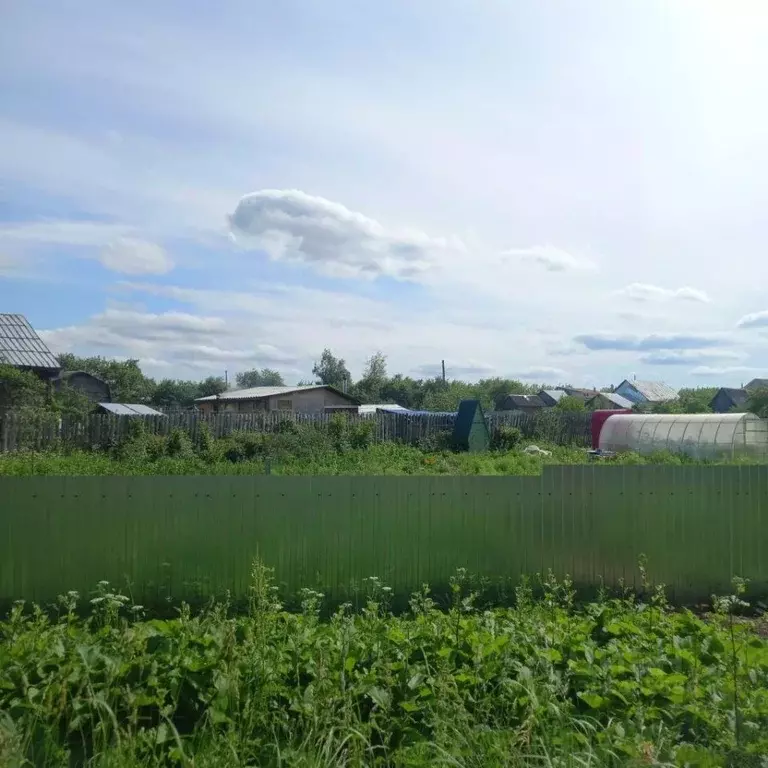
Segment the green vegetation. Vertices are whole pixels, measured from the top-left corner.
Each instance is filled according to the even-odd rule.
[[[399,766],[701,766],[758,766],[768,746],[768,644],[737,614],[746,608],[743,582],[735,580],[734,594],[714,600],[715,613],[704,618],[668,609],[662,588],[646,588],[642,596],[600,594],[595,602],[578,605],[569,579],[559,582],[551,575],[517,587],[513,609],[484,604],[481,587],[460,570],[451,581],[450,594],[439,607],[426,587],[411,598],[409,608],[395,615],[388,604],[391,591],[376,578],[365,580],[355,606],[323,607],[323,595],[307,588],[299,594],[300,611],[283,610],[267,569],[254,564],[247,613],[235,616],[228,604],[212,604],[197,616],[183,603],[172,620],[144,619],[143,609],[103,581],[86,601],[87,616],[78,613],[79,595],[70,592],[49,612],[17,605],[0,628],[0,760],[3,766]]]

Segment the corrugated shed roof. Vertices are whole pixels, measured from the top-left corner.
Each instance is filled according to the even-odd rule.
[[[768,388],[768,379],[762,378],[755,378],[745,385],[744,389],[748,390],[757,389],[764,389]]]
[[[747,389],[735,388],[721,388],[716,394],[714,400],[720,393],[724,393],[731,401],[734,405],[739,406],[745,405],[749,397],[749,393]]]
[[[195,399],[195,402],[218,401],[257,399],[281,395],[285,395],[297,392],[321,389],[328,389],[356,403],[355,399],[332,386],[319,384],[321,385],[295,386],[272,386],[254,387],[245,389],[225,391],[219,395],[213,395]]]
[[[148,406],[141,404],[107,403],[98,403],[99,407],[110,413],[121,416],[163,416],[164,414]]]
[[[633,387],[649,402],[663,402],[677,399],[678,395],[677,391],[662,382],[646,381],[633,380],[627,382]]]
[[[539,398],[543,394],[551,398],[554,402],[558,402],[562,397],[566,396],[566,392],[562,390],[542,390],[539,394]]]
[[[599,393],[594,397],[600,397],[604,398],[621,409],[631,409],[634,405],[631,401],[624,397],[615,393],[607,392]]]
[[[0,362],[21,368],[38,369],[57,371],[61,367],[58,361],[22,314],[0,314]]]
[[[545,402],[537,395],[531,395],[509,394],[505,399],[505,405],[508,401],[518,408],[547,407]]]

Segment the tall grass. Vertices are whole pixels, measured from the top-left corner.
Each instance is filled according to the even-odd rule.
[[[77,614],[78,595],[64,594],[53,612],[17,606],[0,628],[0,764],[48,766],[478,766],[756,766],[768,747],[768,644],[730,614],[739,601],[722,599],[714,622],[668,610],[661,590],[641,597],[600,595],[597,601],[579,606],[570,581],[539,576],[535,590],[525,581],[519,589],[514,609],[483,605],[473,582],[463,570],[453,577],[449,602],[438,607],[426,587],[412,597],[407,612],[396,615],[390,611],[388,587],[375,578],[368,579],[363,607],[355,613],[345,604],[324,619],[322,594],[303,589],[299,613],[284,612],[268,570],[256,562],[253,569],[248,612],[234,616],[226,603],[213,604],[196,616],[183,604],[174,620],[145,620],[140,608],[102,582],[88,600],[91,613],[84,619]]]

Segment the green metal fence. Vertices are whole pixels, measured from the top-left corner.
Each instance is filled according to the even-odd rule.
[[[513,582],[521,575],[552,570],[559,575],[570,574],[578,585],[638,584],[637,558],[646,553],[652,578],[667,584],[676,599],[688,600],[727,590],[734,574],[750,578],[757,592],[768,592],[768,466],[547,467],[541,477],[78,477],[0,477],[0,598],[47,601],[72,588],[86,595],[102,578],[122,587],[128,582],[137,600],[150,603],[168,592],[176,599],[229,592],[238,597],[246,593],[251,562],[257,554],[276,571],[277,580],[289,594],[304,586],[319,586],[337,598],[347,595],[351,586],[368,576],[377,575],[399,592],[411,592],[423,583],[444,584],[458,566],[478,575]]]

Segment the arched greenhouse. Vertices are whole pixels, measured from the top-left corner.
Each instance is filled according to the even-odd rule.
[[[600,429],[599,450],[612,452],[633,451],[642,454],[666,451],[703,459],[731,458],[736,459],[743,457],[768,459],[768,422],[750,413],[723,414],[641,415],[616,414],[607,418]]]

